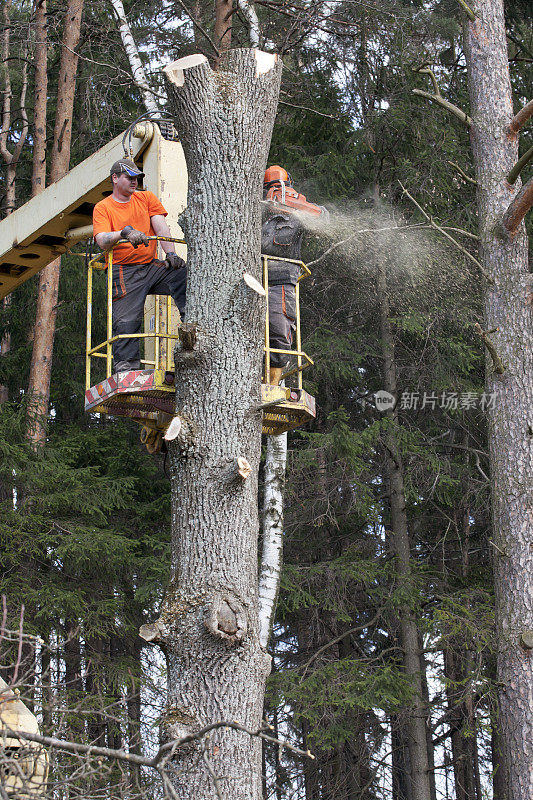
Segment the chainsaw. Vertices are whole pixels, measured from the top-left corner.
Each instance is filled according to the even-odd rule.
[[[278,165],[275,165],[268,168],[265,173],[264,180],[264,194],[263,201],[272,207],[288,213],[298,212],[302,212],[317,216],[324,214],[328,214],[327,210],[322,206],[317,205],[308,201],[305,196],[294,189],[290,176],[286,170]]]

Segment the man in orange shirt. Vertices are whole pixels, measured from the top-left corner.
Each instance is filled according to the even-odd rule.
[[[184,315],[187,277],[184,261],[175,253],[174,243],[160,242],[166,256],[165,262],[156,259],[156,241],[148,241],[148,236],[172,236],[165,219],[167,212],[156,196],[151,191],[137,191],[138,178],[145,176],[130,159],[122,159],[111,166],[112,194],[95,205],[93,213],[93,233],[98,246],[106,253],[121,239],[126,239],[129,243],[116,246],[113,251],[113,335],[139,333],[141,328],[145,300],[148,294],[171,294],[182,316]],[[139,338],[118,339],[113,344],[114,371],[140,369]]]

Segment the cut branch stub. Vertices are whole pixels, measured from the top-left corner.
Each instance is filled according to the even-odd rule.
[[[175,415],[171,421],[164,435],[165,442],[176,442],[181,449],[188,449],[192,447],[195,441],[194,427],[191,421],[185,417],[180,415]]]
[[[186,352],[190,352],[194,350],[198,339],[198,327],[193,323],[190,324],[184,323],[179,327],[178,332],[179,341],[181,344],[182,350]]]
[[[250,474],[252,470],[251,466],[245,457],[241,456],[237,458],[236,470],[237,468],[237,474],[243,481],[247,479]]]
[[[520,637],[520,643],[522,647],[526,650],[533,650],[533,631],[529,630],[525,630],[527,631],[523,631]]]
[[[143,624],[139,630],[139,636],[147,642],[150,643],[160,643],[163,636],[167,633],[167,628],[158,620],[153,623]]]
[[[236,644],[243,640],[246,634],[247,630],[246,612],[242,604],[234,598],[230,598],[226,595],[216,595],[208,608],[205,623],[207,629],[214,637],[224,640],[228,644]]]

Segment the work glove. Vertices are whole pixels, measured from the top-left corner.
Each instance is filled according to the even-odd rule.
[[[186,264],[184,260],[178,256],[175,252],[171,252],[166,254],[166,261],[169,268],[178,270],[186,267]]]
[[[148,237],[142,232],[135,229],[131,226],[126,226],[121,230],[120,234],[122,238],[127,240],[135,248],[140,244],[147,246],[149,245]]]

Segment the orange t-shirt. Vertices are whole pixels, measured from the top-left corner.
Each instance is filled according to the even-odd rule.
[[[122,203],[115,200],[111,195],[96,204],[93,211],[93,233],[95,237],[98,233],[119,231],[128,225],[150,236],[156,235],[150,222],[153,215],[161,215],[166,216],[167,212],[157,197],[151,191],[135,191],[128,202]],[[129,244],[117,245],[113,250],[113,264],[147,263],[155,258],[157,242],[152,240],[148,246],[140,244],[135,248]]]

